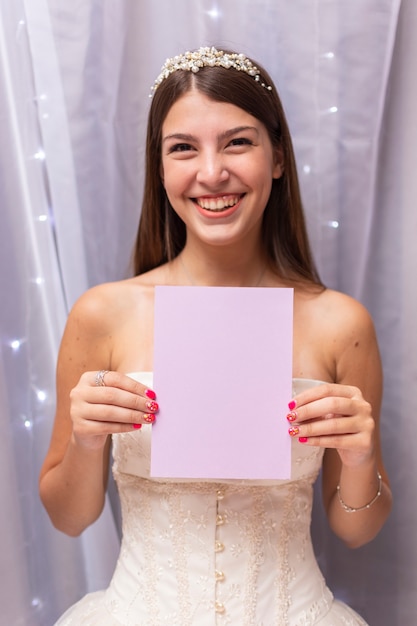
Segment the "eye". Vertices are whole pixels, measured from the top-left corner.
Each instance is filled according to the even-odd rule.
[[[185,143],[178,143],[171,146],[168,151],[169,154],[176,152],[186,152],[192,149],[192,145]]]
[[[253,143],[249,138],[245,137],[236,137],[230,141],[229,145],[233,147],[238,147],[242,146],[253,145]]]

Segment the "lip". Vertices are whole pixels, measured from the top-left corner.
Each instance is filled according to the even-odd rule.
[[[199,198],[209,200],[213,200],[230,197],[238,198],[237,202],[231,206],[223,209],[216,210],[203,208],[197,201],[197,198],[192,198],[194,205],[198,211],[202,216],[207,217],[211,219],[218,219],[228,217],[237,211],[240,207],[241,201],[245,194],[221,194],[223,195],[211,196],[199,196]]]

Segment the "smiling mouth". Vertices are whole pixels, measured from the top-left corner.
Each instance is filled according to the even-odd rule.
[[[206,197],[194,198],[193,200],[202,209],[214,212],[221,212],[232,207],[236,205],[243,196],[243,194],[239,195],[233,195],[214,197]]]

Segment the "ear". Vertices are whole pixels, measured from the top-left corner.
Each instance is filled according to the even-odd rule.
[[[284,161],[283,152],[281,147],[275,147],[273,154],[273,179],[279,179],[282,175],[284,171]]]

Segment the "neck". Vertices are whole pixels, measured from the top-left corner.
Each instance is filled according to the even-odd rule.
[[[181,284],[185,284],[197,286],[223,286],[246,287],[256,287],[261,286],[267,270],[267,260],[263,254],[232,255],[228,249],[227,253],[216,249],[212,255],[201,255],[201,250],[198,256],[186,247],[176,259],[178,273]]]

